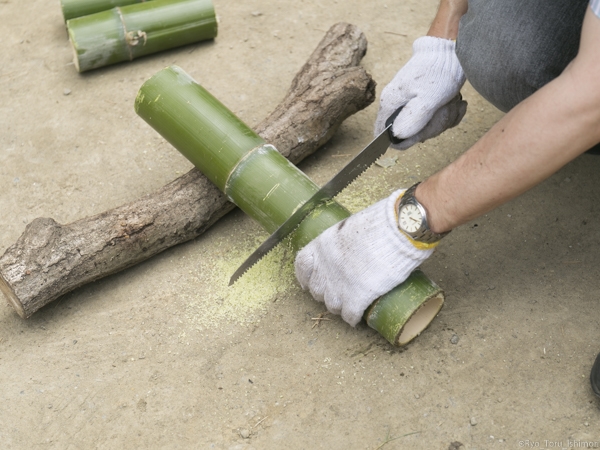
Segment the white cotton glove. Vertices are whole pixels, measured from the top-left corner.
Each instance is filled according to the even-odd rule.
[[[361,320],[364,312],[373,301],[406,280],[412,271],[433,253],[434,245],[413,243],[398,227],[396,203],[405,190],[399,190],[387,198],[329,228],[303,248],[297,255],[295,261],[295,274],[303,289],[308,289],[315,299],[324,303],[331,313],[340,314],[347,323],[354,326]]]
[[[402,143],[391,146],[402,151],[417,143],[436,136],[459,123],[466,112],[467,104],[460,95],[460,89],[467,80],[455,52],[455,41],[429,36],[425,36],[413,41],[413,55],[406,65],[398,72],[390,83],[382,90],[379,110],[375,125],[375,136],[385,129],[385,121],[402,105],[403,109],[394,121],[392,132],[397,138],[405,139]]]

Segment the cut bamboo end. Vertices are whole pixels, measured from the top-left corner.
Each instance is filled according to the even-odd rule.
[[[74,64],[78,71],[82,72],[134,59],[165,50],[201,41],[213,39],[217,36],[218,28],[214,7],[211,0],[154,0],[141,3],[137,3],[67,20],[67,30],[74,53]]]
[[[441,288],[427,277],[421,270],[415,270],[406,281],[375,301],[366,311],[364,317],[367,324],[381,334],[392,344],[398,346],[406,345],[424,331],[437,315],[443,306],[444,300],[444,294]]]
[[[443,306],[444,302],[444,295],[442,291],[430,299],[425,301],[409,319],[401,329],[395,340],[394,344],[400,346],[404,346],[420,335],[420,333],[426,329],[437,315]]]
[[[136,112],[186,157],[241,209],[256,220],[271,233],[290,217],[294,211],[311,197],[318,188],[307,176],[261,139],[213,96],[200,86],[179,67],[171,66],[157,73],[141,87],[136,100]],[[369,308],[365,316],[366,322],[394,345],[405,345],[425,329],[441,309],[444,299],[442,290],[420,271],[415,271],[405,282],[380,298]],[[350,215],[344,207],[332,200],[316,207],[298,227],[291,239],[292,248],[297,251],[324,231]]]
[[[79,62],[78,51],[77,53],[77,48],[75,47],[74,40],[70,38],[69,41],[73,56],[73,63],[76,70],[80,73],[82,72]]]

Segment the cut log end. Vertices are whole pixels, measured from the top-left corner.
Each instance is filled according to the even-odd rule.
[[[13,307],[17,313],[21,318],[25,319],[29,317],[26,313],[21,302],[19,300],[12,289],[6,281],[1,275],[0,278],[0,291],[4,294],[8,301]]]

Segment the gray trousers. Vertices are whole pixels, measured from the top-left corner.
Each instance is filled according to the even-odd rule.
[[[461,19],[457,41],[456,52],[469,82],[483,97],[499,109],[506,112],[550,81],[557,77],[578,53],[583,18],[590,0],[469,0],[468,11]],[[594,152],[600,151],[600,144],[593,148]]]

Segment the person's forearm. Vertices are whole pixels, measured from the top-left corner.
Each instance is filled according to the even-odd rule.
[[[579,55],[561,75],[510,111],[471,148],[452,164],[425,181],[418,188],[416,194],[418,199],[427,208],[432,230],[439,232],[447,231],[487,212],[519,195],[548,177],[570,161],[600,141],[600,84],[598,80],[600,52],[596,47],[592,38],[600,38],[600,19],[587,14]]]
[[[427,35],[453,40],[457,39],[460,18],[466,13],[468,6],[468,0],[441,0],[438,9],[437,13],[431,25]]]

